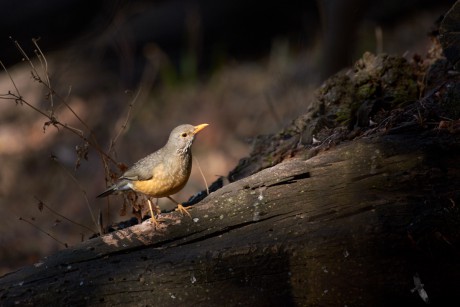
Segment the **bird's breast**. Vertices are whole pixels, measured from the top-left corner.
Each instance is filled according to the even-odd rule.
[[[148,180],[133,181],[133,190],[137,191],[152,197],[160,198],[175,194],[183,188],[187,182],[191,171],[191,159],[179,159],[176,161],[164,161],[152,169],[152,178]]]

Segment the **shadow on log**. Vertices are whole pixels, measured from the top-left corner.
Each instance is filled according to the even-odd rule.
[[[420,61],[409,63],[402,58],[366,54],[351,71],[339,73],[324,84],[311,110],[278,134],[260,138],[251,156],[244,160],[229,176],[231,182],[210,194],[191,209],[192,219],[173,213],[161,214],[161,227],[155,230],[149,221],[90,240],[50,256],[38,263],[0,278],[0,301],[2,305],[55,305],[224,306],[244,305],[257,306],[338,306],[423,305],[427,302],[443,305],[459,300],[458,283],[460,279],[459,213],[460,154],[458,99],[460,91],[459,74],[449,73],[452,66],[443,58],[434,58],[424,67]]]

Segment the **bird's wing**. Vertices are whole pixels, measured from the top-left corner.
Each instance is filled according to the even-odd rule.
[[[158,156],[158,152],[156,152],[142,159],[137,162],[129,169],[124,173],[121,179],[136,180],[140,180],[140,181],[152,179],[153,177],[153,171],[158,165],[158,161],[163,162],[155,158]]]
[[[127,179],[132,181],[143,180],[148,180],[152,178],[152,174],[151,170],[141,167],[140,168],[138,164],[135,164],[135,165],[126,171],[121,178],[122,179]]]

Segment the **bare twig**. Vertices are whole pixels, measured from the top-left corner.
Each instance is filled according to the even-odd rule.
[[[20,97],[20,93],[18,88],[14,81],[14,80],[7,69],[6,70],[6,66],[2,63],[4,62],[0,61],[0,65],[1,65],[3,70],[6,72],[14,87],[16,92],[16,96]],[[8,95],[10,93],[9,91]]]
[[[114,176],[108,164],[113,163],[118,169],[123,170],[123,165],[116,162],[112,155],[114,152],[114,146],[128,125],[134,104],[137,100],[141,92],[141,88],[137,91],[129,105],[127,112],[126,118],[116,135],[112,140],[108,151],[103,150],[99,144],[93,131],[68,102],[71,91],[71,86],[65,97],[60,96],[52,87],[48,62],[43,52],[38,43],[39,39],[31,39],[35,48],[34,52],[40,64],[36,66],[36,60],[30,57],[18,41],[12,39],[15,46],[22,56],[24,61],[30,66],[32,77],[35,81],[42,85],[47,92],[46,96],[50,101],[50,110],[43,110],[27,101],[22,96],[18,86],[4,64],[0,61],[1,68],[6,72],[14,87],[14,91],[9,91],[5,94],[0,94],[0,99],[9,100],[13,100],[18,104],[25,105],[47,119],[43,126],[44,133],[48,126],[53,126],[58,129],[61,128],[75,135],[83,141],[84,146],[79,153],[79,147],[77,147],[78,159],[76,165],[79,163],[81,158],[86,156],[88,147],[94,149],[99,156],[105,170],[106,178],[110,178]],[[102,234],[102,226],[96,220],[91,209],[86,191],[82,187],[74,176],[65,167],[58,163],[77,185],[83,195],[92,219]],[[61,122],[56,115],[57,110],[64,106],[72,115],[77,120],[78,124],[74,126]],[[56,157],[52,158],[56,161]]]
[[[116,135],[112,140],[108,151],[110,153],[112,152],[115,145],[122,133],[126,128],[129,122],[132,109],[134,105],[142,90],[142,88],[139,88],[129,105],[128,108],[125,121],[124,122]]]
[[[50,121],[45,122],[44,128],[50,125],[57,127],[61,127],[71,132],[79,137],[84,141],[91,145],[91,147],[95,149],[103,160],[111,161],[116,167],[119,164],[109,155],[103,151],[100,147],[97,142],[94,141],[94,134],[91,133],[92,141],[85,136],[83,131],[69,125],[65,123],[62,123],[53,115],[48,114],[26,101],[20,94],[15,94],[11,92],[7,92],[9,93],[0,95],[0,99],[10,100],[14,100],[18,103],[24,104],[43,116],[47,118]],[[9,74],[4,65],[0,62],[4,70]],[[75,112],[72,113],[77,116]],[[13,83],[14,85],[13,79],[11,79]]]
[[[61,214],[50,207],[40,199],[36,196],[33,197],[39,202],[39,207],[42,207],[46,208],[48,210],[55,215],[60,217],[60,218],[64,219],[73,224],[90,231],[93,233],[97,233],[98,232],[93,229],[89,228],[89,227],[72,220]],[[40,210],[41,212],[41,209],[39,208]]]
[[[7,72],[10,79],[12,81],[17,93],[16,97],[18,101],[25,104],[49,119],[49,122],[45,123],[45,126],[49,125],[60,126],[74,133],[92,146],[100,156],[102,160],[108,160],[118,167],[118,163],[100,147],[92,130],[67,102],[67,101],[55,92],[51,86],[48,71],[48,64],[44,55],[38,45],[37,39],[32,39],[33,43],[38,48],[37,54],[45,70],[45,82],[31,59],[21,46],[15,39],[13,41],[16,47],[32,69],[32,76],[36,81],[45,86],[49,93],[59,99],[62,103],[80,123],[85,129],[89,135],[89,138],[84,136],[83,131],[64,123],[59,122],[54,115],[53,110],[48,114],[28,103],[21,97],[18,87],[14,83],[13,79],[7,71],[5,66],[2,63],[2,68]]]
[[[21,217],[19,217],[19,220],[27,223],[39,231],[45,234],[60,244],[67,248],[68,248],[68,244],[66,243],[61,241],[54,236],[42,229],[33,223],[33,222]]]
[[[84,198],[94,224],[98,227],[101,234],[103,233],[101,227],[97,222],[91,209],[91,207],[86,192],[72,173],[67,170],[58,160],[56,156],[51,156],[52,160],[56,162],[61,169],[72,179],[77,186],[81,192]]]
[[[42,68],[44,72],[44,77],[46,81],[46,85],[51,89],[51,82],[49,77],[48,68],[48,63],[45,56],[42,51],[38,44],[38,39],[32,39],[32,41],[34,45],[37,49],[36,53],[37,57],[40,61]],[[50,89],[49,94],[50,104],[50,108],[51,116],[54,112],[54,104],[53,95],[54,91]]]
[[[198,159],[197,159],[194,157],[193,157],[196,163],[203,180],[207,191],[207,195],[209,195],[209,189],[206,178],[205,177],[200,166]]]

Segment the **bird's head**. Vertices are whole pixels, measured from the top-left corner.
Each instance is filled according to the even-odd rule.
[[[170,146],[176,149],[179,154],[183,154],[187,153],[190,149],[193,143],[195,137],[197,133],[198,133],[209,125],[207,124],[201,124],[196,126],[185,124],[186,125],[181,125],[173,129],[169,137],[167,145],[168,147]]]

